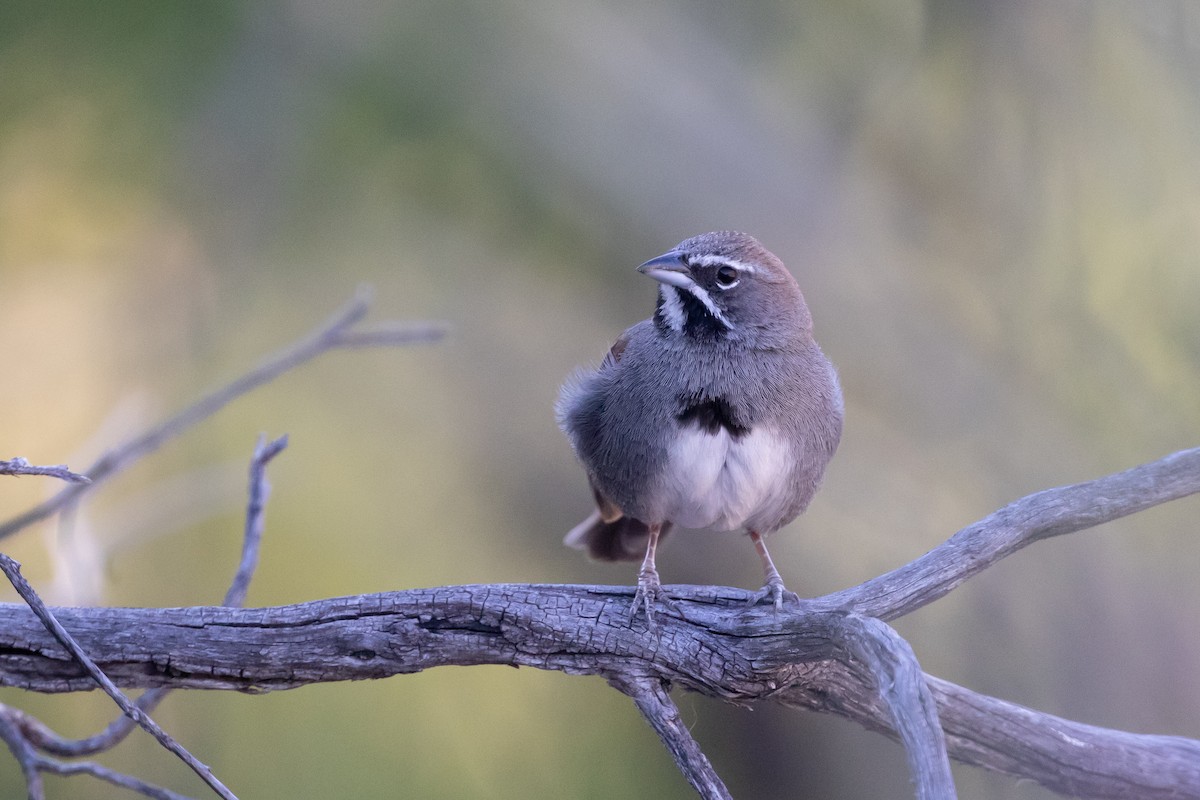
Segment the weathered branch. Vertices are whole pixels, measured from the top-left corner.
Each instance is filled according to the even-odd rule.
[[[37,753],[23,736],[17,726],[4,714],[0,712],[0,739],[6,744],[21,770],[27,786],[29,800],[42,800],[44,796],[44,783],[39,770]]]
[[[508,664],[601,675],[617,682],[636,676],[633,695],[644,707],[654,699],[653,686],[675,685],[741,704],[768,699],[839,714],[906,740],[917,779],[942,787],[943,775],[919,776],[941,759],[923,753],[913,742],[930,742],[931,715],[919,713],[932,696],[951,757],[1031,779],[1057,791],[1089,797],[1200,797],[1200,743],[1182,738],[1132,734],[1083,725],[984,696],[927,676],[928,694],[904,673],[916,666],[882,624],[861,613],[866,609],[888,619],[938,598],[966,578],[1029,542],[1098,524],[1200,489],[1200,449],[1193,449],[1109,477],[1031,495],[969,527],[907,567],[853,589],[800,603],[783,614],[742,606],[749,593],[724,587],[669,587],[684,616],[660,612],[655,635],[627,623],[631,588],[521,585],[463,586],[343,598],[268,609],[62,609],[56,615],[119,686],[172,686],[261,692],[325,681],[384,677],[443,665]],[[26,608],[0,606],[0,683],[45,692],[88,690],[92,680],[52,641]],[[854,626],[875,631],[871,638],[846,637]],[[673,744],[690,760],[684,739]],[[928,796],[951,796],[934,787]],[[658,717],[669,722],[669,708]]]
[[[885,708],[892,731],[904,745],[911,775],[916,786],[918,800],[943,800],[956,797],[944,736],[939,722],[937,708],[915,656],[907,642],[883,621],[848,613],[844,618],[842,635],[838,640],[851,655],[851,663],[863,664],[873,681],[875,694]]]
[[[86,774],[149,797],[167,800],[188,800],[184,796],[91,762],[64,763],[40,754],[38,750],[57,756],[78,757],[109,749],[120,743],[137,724],[145,724],[154,708],[172,690],[168,687],[157,687],[147,691],[132,704],[132,713],[121,704],[125,712],[98,734],[82,739],[67,739],[58,735],[38,720],[18,709],[0,704],[0,735],[25,771],[30,797],[40,798],[42,793],[41,772],[68,775]],[[250,463],[248,500],[241,558],[234,577],[224,599],[224,606],[240,607],[243,603],[258,563],[265,507],[271,489],[266,477],[266,465],[287,447],[286,435],[268,443],[264,436],[260,436]],[[21,577],[17,574],[9,577],[26,598],[30,607],[70,650],[82,653],[81,648],[61,627]],[[16,564],[0,553],[5,574],[16,571]],[[203,768],[188,752],[185,759],[194,769]]]
[[[163,747],[177,756],[224,800],[237,800],[236,796],[216,777],[208,766],[197,759],[154,721],[145,710],[129,699],[118,688],[43,603],[31,586],[20,573],[20,565],[4,553],[0,553],[0,568],[26,603],[31,612],[36,616],[57,643],[86,675],[117,703],[124,714],[153,736]]]
[[[289,437],[285,435],[268,443],[265,436],[260,436],[254,451],[249,470],[248,502],[244,528],[242,551],[238,568],[223,601],[223,606],[240,607],[244,604],[250,583],[257,567],[264,522],[265,506],[270,494],[270,485],[266,476],[266,466],[287,447]]]
[[[1022,498],[967,527],[913,562],[852,588],[806,602],[811,610],[844,609],[886,620],[898,618],[948,594],[962,582],[1022,548],[1037,541],[1094,527],[1163,503],[1200,492],[1200,447],[1176,452],[1161,459],[1091,481],[1049,489]]]
[[[698,593],[690,600],[679,600],[687,619],[659,613],[657,637],[627,623],[632,587],[501,585],[451,587],[349,597],[264,609],[201,607],[170,609],[59,609],[55,614],[118,686],[168,686],[260,692],[328,681],[380,678],[447,665],[506,664],[606,676],[634,672],[737,704],[773,700],[839,714],[877,730],[893,730],[870,669],[837,646],[847,612],[786,612],[778,616],[764,608],[743,609],[740,591]],[[1061,791],[1068,773],[1074,795],[1104,798],[1200,798],[1200,743],[1178,738],[1131,734],[1073,723],[937,681],[933,692],[951,756],[983,767],[1011,772]],[[0,605],[0,684],[47,692],[88,690],[94,684],[52,640],[23,605]],[[668,587],[680,596],[689,587]]]
[[[1030,774],[1032,764],[1044,776],[1037,781],[1052,790],[1071,797],[1134,798],[1191,798],[1200,795],[1200,741],[1172,736],[1135,734],[1092,726],[1046,714],[976,693],[930,675],[926,678],[943,714],[942,722],[949,744],[961,761],[1019,777]]]
[[[66,465],[41,466],[30,464],[26,458],[17,457],[9,460],[0,460],[0,475],[20,476],[25,475],[54,477],[71,483],[84,484],[90,483],[90,479],[86,476],[70,471]]]
[[[661,679],[650,676],[635,676],[623,674],[609,677],[609,683],[632,698],[639,710],[651,725],[669,751],[684,776],[704,800],[733,800],[731,795],[681,718],[677,706],[670,697],[669,688]]]
[[[363,319],[370,306],[370,295],[361,289],[353,301],[307,337],[266,360],[260,365],[226,385],[212,392],[186,408],[105,454],[85,471],[90,483],[71,484],[43,503],[0,525],[1,540],[78,502],[82,495],[192,426],[207,418],[235,399],[330,350],[402,345],[433,342],[445,335],[446,326],[436,323],[387,323],[365,331],[355,331],[352,327]]]
[[[64,466],[40,467],[20,458],[0,462],[0,474],[53,476],[74,484],[38,506],[0,526],[0,540],[54,514],[70,515],[86,491],[148,454],[245,393],[329,350],[405,345],[435,341],[445,334],[445,326],[434,323],[407,324],[390,322],[365,330],[353,328],[365,315],[370,303],[369,292],[362,288],[350,304],[313,333],[227,385],[215,391],[166,420],[109,451],[88,469],[90,476],[73,473]],[[119,705],[124,713],[97,735],[75,741],[60,736],[36,719],[16,709],[0,703],[0,734],[25,774],[31,799],[43,796],[41,773],[87,774],[153,797],[181,797],[169,791],[90,763],[65,764],[38,752],[70,757],[90,754],[114,747],[139,724],[196,771],[220,796],[234,797],[209,770],[163,731],[149,715],[171,688],[158,686],[131,702],[110,681],[59,623],[19,572],[19,564],[0,553],[0,568],[57,640]],[[250,494],[241,562],[225,599],[225,605],[242,605],[257,562],[264,505],[269,491],[264,466],[286,446],[286,437],[268,444],[260,438],[250,470]]]
[[[910,646],[884,622],[852,614],[829,616],[834,628],[830,640],[842,663],[856,663],[863,666],[875,697],[879,698],[891,724],[891,731],[903,742],[919,800],[952,800],[956,795],[945,744],[934,701]],[[609,676],[609,682],[632,698],[668,748],[681,771],[703,798],[729,798],[728,791],[683,723],[662,679],[655,676],[620,674]]]
[[[925,678],[937,704],[949,754],[956,760],[992,771],[1033,780],[1050,790],[1072,797],[1155,800],[1200,798],[1200,741],[1179,737],[1130,733],[1083,724],[983,695],[927,674]],[[885,710],[879,706],[877,699],[862,693],[863,677],[841,663],[828,662],[812,667],[812,673],[774,696],[785,705],[844,716],[881,733],[895,737]]]
[[[149,709],[172,687],[267,691],[327,681],[385,677],[444,665],[503,664],[599,675],[632,697],[702,797],[727,798],[729,793],[680,719],[668,690],[673,684],[733,703],[771,701],[842,715],[903,742],[919,798],[954,798],[947,757],[1036,781],[1061,793],[1100,798],[1200,798],[1200,742],[1176,737],[1138,735],[1083,725],[991,698],[923,674],[909,646],[885,623],[942,597],[964,581],[1029,543],[1097,525],[1200,490],[1199,447],[1102,479],[1032,494],[964,529],[915,561],[859,586],[790,606],[784,614],[744,605],[751,593],[724,587],[668,587],[677,604],[658,613],[656,630],[629,626],[631,588],[533,585],[461,586],[334,599],[268,609],[46,609],[4,556],[0,562],[31,608],[0,603],[0,684],[45,692],[80,691],[102,684],[132,718],[147,724]],[[70,485],[43,504],[0,526],[0,538],[73,506],[90,489],[239,396],[328,350],[433,341],[443,333],[439,326],[397,326],[353,330],[368,309],[363,295],[311,335],[240,378],[106,454],[86,472],[94,483]],[[179,796],[93,764],[61,764],[41,754],[80,755],[111,747],[132,727],[123,717],[98,736],[72,743],[16,709],[0,705],[0,737],[14,754],[35,800],[42,797],[42,772],[87,773],[156,798]],[[240,604],[256,562],[267,488],[262,467],[284,444],[260,442],[255,454],[242,561],[225,603]],[[0,473],[76,475],[61,467],[34,467],[17,458],[0,464]],[[151,689],[133,705],[116,686]]]
[[[42,771],[63,776],[86,775],[102,780],[115,786],[129,790],[157,800],[192,800],[189,797],[125,774],[117,772],[94,762],[86,762],[63,763],[43,758],[39,761]]]
[[[102,731],[89,737],[77,739],[63,737],[36,718],[19,709],[0,704],[0,716],[4,716],[14,724],[27,742],[38,751],[60,757],[80,757],[94,754],[111,749],[121,742],[137,725],[132,718],[122,715],[118,716]],[[143,693],[134,703],[145,713],[150,714],[158,704],[171,690],[167,688],[156,688]]]

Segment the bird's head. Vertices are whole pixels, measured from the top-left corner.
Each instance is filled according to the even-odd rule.
[[[637,270],[660,282],[660,291],[654,319],[655,324],[664,335],[737,343],[752,347],[782,347],[798,336],[807,337],[811,334],[811,318],[798,285],[779,259],[748,234],[720,230],[684,240],[666,253],[642,264]]]

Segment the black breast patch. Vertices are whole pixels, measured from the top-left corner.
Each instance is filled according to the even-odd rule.
[[[732,438],[738,439],[750,432],[750,427],[743,421],[734,406],[725,397],[706,397],[694,394],[679,396],[680,409],[675,418],[685,427],[695,426],[707,433],[715,435],[722,429],[726,430]]]

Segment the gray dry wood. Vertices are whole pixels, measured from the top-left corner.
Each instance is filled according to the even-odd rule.
[[[273,608],[59,609],[54,613],[116,684],[125,688],[167,686],[260,692],[328,681],[379,678],[446,665],[507,664],[607,676],[639,675],[656,678],[736,704],[772,700],[842,715],[878,731],[893,732],[889,714],[878,695],[870,667],[843,651],[845,611],[798,611],[777,616],[766,608],[741,609],[747,592],[711,589],[679,603],[687,620],[660,613],[657,637],[627,623],[631,588],[516,584],[448,587],[338,598]],[[1180,738],[1128,734],[1073,723],[929,678],[951,756],[969,763],[1030,778],[1056,791],[1091,797],[1200,798],[1200,743]],[[95,686],[24,605],[0,604],[0,683],[41,692],[87,691]]]
[[[1200,798],[1200,742],[1182,738],[1125,733],[1075,723],[978,694],[921,673],[908,646],[884,623],[938,599],[973,575],[1030,543],[1085,529],[1200,490],[1200,447],[1103,478],[1032,494],[969,526],[910,564],[850,589],[790,606],[784,613],[744,606],[750,592],[718,587],[667,587],[683,616],[661,609],[655,633],[628,622],[632,588],[517,584],[445,587],[323,600],[276,608],[59,609],[56,617],[113,682],[122,687],[189,687],[260,692],[326,681],[378,678],[445,665],[505,664],[604,676],[636,700],[698,790],[706,797],[728,796],[685,728],[674,724],[674,708],[662,687],[676,685],[736,704],[770,700],[841,715],[904,741],[919,798],[953,798],[944,753],[982,767],[1028,778],[1066,795],[1101,798]],[[87,691],[96,685],[25,606],[0,603],[0,684],[42,692]]]

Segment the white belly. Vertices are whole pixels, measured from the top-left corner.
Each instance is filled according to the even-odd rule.
[[[724,428],[713,434],[694,428],[684,430],[669,453],[666,474],[666,519],[685,527],[730,530],[746,527],[754,530],[764,521],[775,521],[785,512],[789,499],[789,476],[793,459],[785,442],[764,425],[739,439],[734,439]]]

